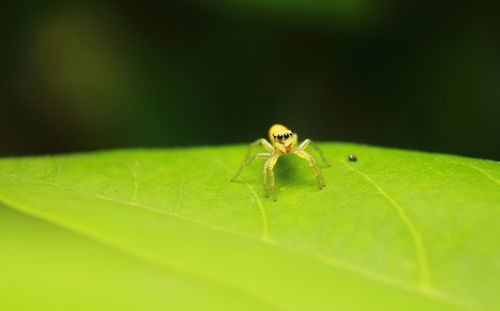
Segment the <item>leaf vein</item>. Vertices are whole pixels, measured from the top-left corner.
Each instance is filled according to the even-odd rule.
[[[262,227],[261,239],[265,241],[269,240],[273,240],[269,238],[269,226],[267,217],[263,204],[261,200],[257,194],[253,186],[252,186],[242,178],[240,176],[240,179],[246,186],[249,190],[251,194],[255,199],[259,208],[260,213],[261,217]],[[220,161],[216,159],[217,160],[214,160],[217,164],[230,173],[232,173],[232,172],[225,164]]]
[[[496,183],[496,184],[500,186],[500,180],[497,179],[487,172],[485,170],[481,169],[474,165],[462,162],[458,162],[449,160],[452,164],[453,163],[471,168],[481,173],[489,179]]]
[[[360,175],[379,191],[377,192],[382,195],[396,210],[400,218],[409,232],[413,240],[416,251],[418,267],[419,267],[419,286],[424,290],[432,289],[431,276],[431,271],[425,246],[421,235],[403,209],[397,201],[385,191],[382,187],[366,174],[349,165],[339,160],[338,161],[350,170]]]

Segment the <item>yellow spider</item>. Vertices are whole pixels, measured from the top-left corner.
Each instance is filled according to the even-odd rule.
[[[313,173],[316,177],[319,189],[321,189],[326,186],[324,179],[314,157],[304,150],[307,146],[312,145],[320,155],[326,164],[330,166],[323,154],[317,145],[313,143],[310,139],[306,139],[298,146],[298,136],[283,125],[275,124],[269,128],[269,136],[271,143],[263,138],[258,139],[250,144],[246,157],[236,174],[231,181],[235,181],[242,171],[244,167],[251,163],[255,158],[266,159],[263,169],[263,183],[265,194],[269,197],[269,192],[276,202],[276,194],[275,177],[273,169],[279,157],[283,154],[288,153],[292,153],[308,161]],[[259,153],[250,155],[253,148],[260,143],[269,153]],[[268,176],[271,181],[268,183]]]

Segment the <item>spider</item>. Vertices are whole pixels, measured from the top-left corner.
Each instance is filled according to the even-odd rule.
[[[263,180],[264,192],[268,198],[270,193],[273,200],[276,201],[276,194],[275,177],[273,169],[279,157],[283,154],[292,153],[308,161],[314,175],[315,175],[319,189],[321,189],[326,186],[324,179],[314,157],[303,149],[310,145],[318,152],[325,163],[329,166],[330,165],[317,145],[313,143],[310,139],[305,139],[302,143],[298,144],[298,136],[286,127],[280,124],[275,124],[269,128],[269,136],[271,143],[262,137],[258,139],[249,145],[249,148],[244,160],[236,174],[230,181],[235,181],[247,165],[257,158],[267,160],[264,165],[263,170]],[[251,155],[253,148],[260,144],[269,152]]]

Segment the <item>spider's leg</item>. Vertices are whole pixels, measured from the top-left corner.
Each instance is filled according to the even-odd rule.
[[[274,148],[270,142],[263,138],[259,138],[250,144],[246,155],[245,157],[246,159],[249,158],[250,155],[254,147],[255,147],[260,144],[269,152],[272,153],[274,150]]]
[[[270,184],[267,188],[269,192],[269,187],[270,189],[270,193],[271,197],[275,202],[276,200],[276,191],[275,178],[274,171],[273,169],[280,155],[278,152],[277,154],[275,154],[270,158],[266,161],[264,169],[269,174],[270,180]]]
[[[299,145],[298,149],[302,151],[304,151],[306,147],[307,148],[309,144],[317,151],[322,159],[327,165],[329,167],[331,166],[327,160],[326,159],[320,148],[311,140],[310,139],[306,139]]]
[[[244,168],[246,166],[251,163],[254,159],[259,158],[264,159],[268,159],[273,156],[272,155],[271,153],[258,153],[254,155],[247,157],[246,160],[244,160],[237,172],[235,176],[231,179],[231,181],[235,181],[238,176],[240,175]]]
[[[324,179],[320,170],[316,162],[316,161],[312,155],[302,150],[297,150],[293,151],[293,153],[304,159],[305,159],[309,162],[309,166],[310,166],[312,170],[314,175],[316,176],[318,187],[321,189],[326,186]]]
[[[264,163],[262,174],[263,178],[263,182],[264,192],[266,197],[269,197],[269,186],[267,181],[267,177],[268,173],[266,163],[267,165],[267,160],[265,165]]]
[[[244,167],[250,163],[253,159],[258,158],[263,158],[265,159],[269,157],[262,157],[258,154],[253,156],[250,155],[254,147],[260,144],[270,153],[274,152],[274,149],[272,145],[266,139],[262,138],[260,138],[250,144],[246,155],[243,162],[235,176],[230,181],[234,181],[241,173]]]

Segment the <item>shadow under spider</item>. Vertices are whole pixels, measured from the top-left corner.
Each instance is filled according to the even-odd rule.
[[[274,168],[276,176],[276,181],[278,186],[291,185],[301,185],[310,183],[312,181],[308,178],[304,178],[303,174],[311,174],[312,177],[314,177],[310,171],[310,169],[306,161],[303,160],[292,154],[287,154],[279,157],[278,161]]]

